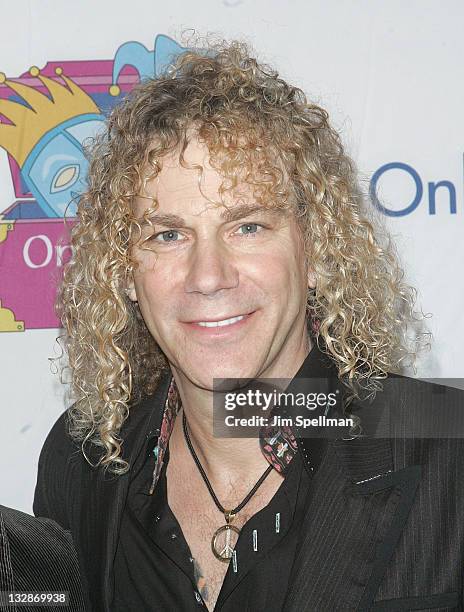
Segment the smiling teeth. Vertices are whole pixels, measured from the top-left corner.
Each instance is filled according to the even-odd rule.
[[[198,322],[198,325],[205,327],[216,327],[230,325],[238,321],[242,320],[245,316],[246,315],[243,315],[239,316],[224,320],[220,321],[212,322]]]

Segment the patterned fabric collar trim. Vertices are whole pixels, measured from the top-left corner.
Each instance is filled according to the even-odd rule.
[[[260,446],[263,454],[266,459],[274,469],[280,473],[284,474],[297,451],[297,443],[290,427],[262,426],[259,433]],[[174,378],[172,378],[168,391],[164,409],[163,418],[157,445],[153,450],[156,460],[151,487],[149,493],[153,494],[163,466],[166,452],[176,417],[181,407],[181,401]]]

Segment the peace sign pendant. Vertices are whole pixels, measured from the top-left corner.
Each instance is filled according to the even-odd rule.
[[[234,515],[229,511],[225,513],[226,524],[217,529],[213,535],[211,544],[213,553],[217,559],[227,563],[232,556],[236,542],[237,542],[240,531],[238,528],[230,524],[234,517]]]

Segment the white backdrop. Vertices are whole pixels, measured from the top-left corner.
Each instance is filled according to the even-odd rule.
[[[68,2],[53,0],[0,0],[2,31],[0,39],[0,70],[13,79],[35,65],[41,67],[51,60],[111,60],[117,48],[126,41],[139,41],[151,50],[156,34],[165,34],[177,40],[182,30],[190,27],[204,34],[211,31],[228,38],[237,37],[252,43],[260,58],[276,66],[283,77],[299,85],[312,99],[326,107],[357,164],[367,189],[372,174],[379,173],[378,187],[387,210],[401,212],[416,203],[411,213],[385,217],[387,224],[397,241],[409,281],[419,288],[419,301],[425,312],[433,313],[428,325],[434,335],[433,352],[419,364],[418,376],[460,378],[464,371],[460,351],[464,336],[462,264],[464,260],[463,222],[464,206],[464,143],[463,132],[464,84],[463,74],[464,40],[462,33],[464,6],[461,0],[377,0],[343,1],[325,0],[199,0],[195,2],[139,0],[128,2],[111,0]],[[0,332],[0,356],[2,435],[2,458],[0,478],[0,503],[31,512],[39,450],[53,422],[64,408],[63,389],[50,370],[48,358],[55,356],[56,329],[28,329],[22,332]],[[0,211],[15,198],[5,152],[0,148]],[[424,191],[419,201],[418,185]]]

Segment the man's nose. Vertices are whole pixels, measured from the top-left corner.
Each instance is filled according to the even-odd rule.
[[[239,277],[237,267],[232,255],[225,245],[218,241],[204,239],[198,241],[191,252],[191,257],[188,263],[188,270],[185,282],[185,290],[187,293],[198,292],[206,295],[213,294],[222,289],[237,287]]]

